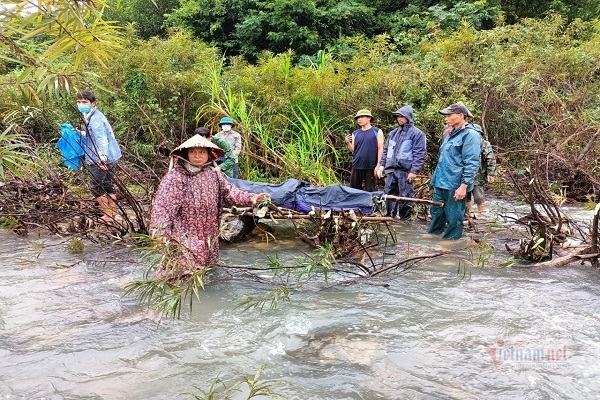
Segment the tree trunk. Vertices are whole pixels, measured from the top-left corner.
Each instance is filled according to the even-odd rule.
[[[529,267],[559,267],[564,266],[581,259],[578,255],[587,254],[590,252],[590,247],[586,246],[576,248],[576,249],[565,255],[548,261],[533,264]]]

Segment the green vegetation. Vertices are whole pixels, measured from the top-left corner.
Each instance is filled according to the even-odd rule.
[[[206,0],[183,0],[179,6],[172,5],[172,11],[165,16],[162,26],[190,30],[195,37],[222,49],[228,55],[242,55],[254,61],[263,50],[278,54],[292,48],[297,55],[311,56],[328,47],[340,52],[347,50],[344,39],[354,37],[372,38],[387,32],[396,44],[406,47],[417,46],[421,38],[431,34],[438,29],[454,31],[464,20],[477,29],[492,29],[497,24],[505,20],[512,24],[523,18],[540,18],[551,12],[561,14],[570,21],[576,19],[590,20],[600,15],[600,6],[592,0],[568,1],[518,1],[492,0],[460,1],[456,2],[411,0],[405,1],[380,0],[376,1],[290,0],[263,1],[259,0],[226,0],[217,2]],[[143,3],[150,12],[165,6],[165,0],[154,6],[147,0]],[[139,34],[146,39],[147,29],[143,27]],[[126,7],[131,8],[128,4],[138,2],[120,0]],[[145,19],[148,12],[139,14],[138,19]],[[163,31],[156,29],[157,35]]]
[[[67,252],[71,254],[78,254],[83,253],[84,249],[85,249],[85,245],[83,241],[75,237],[71,237],[66,247]]]
[[[243,308],[243,311],[246,311],[250,309],[257,309],[262,312],[266,304],[269,303],[271,309],[276,308],[280,302],[280,301],[285,300],[289,301],[289,291],[287,287],[283,285],[279,285],[273,290],[258,298],[252,297],[254,296],[249,296],[241,302],[238,306],[238,308]]]
[[[429,168],[433,163],[442,121],[435,111],[453,101],[465,100],[485,128],[490,140],[509,152],[527,149],[556,150],[566,159],[578,159],[588,143],[585,139],[598,130],[599,86],[597,75],[600,53],[598,24],[585,1],[568,6],[556,1],[545,8],[563,13],[506,25],[503,21],[531,15],[517,2],[461,2],[449,7],[442,3],[419,2],[402,7],[383,1],[374,3],[225,1],[217,3],[189,0],[178,5],[168,1],[99,1],[95,8],[91,3],[47,1],[24,19],[19,12],[28,2],[13,0],[8,2],[13,8],[3,12],[4,29],[2,34],[3,80],[17,85],[1,85],[0,109],[5,117],[4,135],[18,131],[18,140],[35,144],[56,140],[59,123],[69,121],[77,125],[79,116],[72,105],[73,91],[88,87],[95,90],[130,159],[148,163],[156,160],[158,148],[170,148],[187,138],[198,124],[217,129],[216,122],[224,113],[233,116],[247,146],[241,160],[243,177],[255,180],[280,180],[291,176],[322,185],[343,178],[350,156],[343,146],[341,131],[353,128],[351,116],[357,107],[371,107],[377,118],[375,122],[386,130],[394,125],[388,113],[402,103],[413,104],[419,124],[427,132],[430,145]],[[148,17],[156,7],[165,13],[165,21],[152,23],[154,34],[146,33],[136,37],[125,23]],[[3,156],[3,166],[12,169],[25,161],[14,145],[6,146],[13,156]],[[586,170],[598,174],[598,145],[585,153]],[[109,16],[119,21],[106,22]]]
[[[143,279],[126,284],[123,289],[126,295],[135,294],[140,304],[147,304],[149,308],[155,309],[168,318],[180,318],[183,303],[188,302],[190,311],[192,310],[194,298],[200,300],[200,290],[204,288],[204,278],[209,269],[198,270],[186,268],[186,263],[181,261],[184,247],[175,242],[165,241],[161,239],[142,234],[129,235],[139,245],[148,268],[144,274]]]
[[[25,167],[33,163],[32,159],[29,153],[25,151],[30,147],[25,143],[23,141],[23,136],[14,132],[15,126],[11,125],[2,130],[4,131],[0,133],[0,179],[4,181],[7,177],[7,172],[11,172],[20,177]]]
[[[197,392],[191,393],[185,393],[197,400],[229,400],[234,398],[239,399],[243,398],[247,400],[255,398],[263,398],[282,399],[284,398],[273,391],[273,385],[283,385],[285,382],[278,380],[271,380],[261,381],[260,378],[267,365],[263,365],[252,378],[245,375],[242,381],[237,381],[231,384],[227,384],[219,378],[215,379],[208,390],[204,390],[195,386]],[[236,393],[243,393],[243,397],[239,397],[239,395],[233,396]]]
[[[8,1],[16,8],[3,14],[2,48],[0,101],[5,137],[0,147],[4,153],[2,167],[16,172],[27,162],[20,142],[37,149],[41,143],[55,142],[61,122],[81,123],[73,103],[74,91],[89,87],[97,93],[99,106],[112,122],[127,159],[161,177],[160,156],[190,136],[198,124],[217,130],[217,119],[226,114],[233,117],[246,145],[240,161],[243,179],[277,181],[293,176],[320,186],[346,179],[351,155],[344,147],[342,131],[354,128],[352,116],[358,107],[370,107],[376,117],[375,123],[386,131],[394,125],[389,113],[402,104],[411,104],[416,111],[417,124],[427,133],[429,146],[425,174],[433,167],[443,121],[436,111],[452,102],[462,100],[470,107],[491,141],[508,162],[519,164],[529,160],[524,154],[533,150],[552,152],[583,169],[590,176],[598,176],[600,153],[599,145],[589,140],[600,127],[598,67],[600,63],[599,21],[570,12],[585,9],[583,3],[540,19],[522,19],[510,26],[503,21],[514,2],[464,2],[448,7],[443,3],[408,3],[401,9],[385,2],[364,3],[224,2],[201,8],[202,2],[187,0],[179,6],[169,2],[96,2],[42,2],[46,6],[22,19],[16,11],[28,2]],[[278,27],[285,13],[295,15],[295,21],[311,19],[319,38],[311,49],[296,48],[292,39],[270,33],[271,41],[288,43],[288,47],[232,51],[234,30],[223,29],[224,38],[219,42],[219,19],[210,13],[217,13],[230,22],[244,18],[236,27],[240,29],[265,18]],[[165,22],[154,24],[157,35],[136,37],[130,24],[142,5],[165,9]],[[203,42],[197,31],[184,24],[186,20],[208,25],[199,31],[212,32],[210,44]],[[284,31],[308,45],[311,31],[288,27]],[[243,44],[250,45],[253,39],[244,36]],[[59,30],[49,21],[55,21],[65,28]],[[121,20],[106,23],[107,16]],[[208,13],[198,19],[198,12]]]

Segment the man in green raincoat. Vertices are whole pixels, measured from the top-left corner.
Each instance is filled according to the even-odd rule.
[[[213,136],[208,128],[204,127],[199,127],[195,129],[194,133],[199,135],[209,140],[220,148],[225,151],[225,154],[218,165],[223,173],[228,177],[233,177],[233,167],[235,163],[235,157],[229,144],[224,139],[217,137]]]

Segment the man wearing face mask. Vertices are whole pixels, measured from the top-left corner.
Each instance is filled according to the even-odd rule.
[[[234,155],[229,144],[225,139],[217,137],[212,135],[209,129],[205,127],[199,127],[195,129],[194,133],[203,137],[207,139],[216,145],[225,152],[224,156],[220,157],[214,161],[215,167],[223,172],[229,178],[233,177]]]
[[[213,137],[220,138],[225,140],[229,145],[234,156],[233,173],[232,177],[238,180],[239,176],[239,155],[242,149],[242,139],[240,134],[232,129],[234,125],[234,121],[229,117],[224,117],[219,121],[219,125],[222,130]]]
[[[106,118],[96,107],[96,98],[92,92],[86,90],[77,94],[77,108],[82,113],[85,126],[85,130],[80,132],[87,138],[84,150],[85,154],[85,163],[90,175],[89,188],[103,212],[102,221],[109,223],[115,221],[116,213],[116,193],[113,183],[114,174],[118,160],[123,156],[116,140],[111,126]]]

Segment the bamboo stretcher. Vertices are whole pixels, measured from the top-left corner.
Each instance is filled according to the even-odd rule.
[[[250,216],[273,219],[275,220],[280,219],[308,219],[313,218],[312,211],[306,214],[293,210],[285,208],[281,208],[272,204],[269,207],[270,211],[265,213],[264,216],[257,215],[255,211],[250,207],[238,208],[239,207],[224,208],[223,211],[232,215],[245,216]],[[380,201],[390,200],[435,205],[443,207],[444,203],[426,199],[412,198],[403,197],[388,195],[383,195]],[[367,222],[388,222],[396,220],[392,217],[378,216],[360,216],[356,215],[356,220]],[[348,212],[352,211],[352,215],[354,213],[351,209]]]

